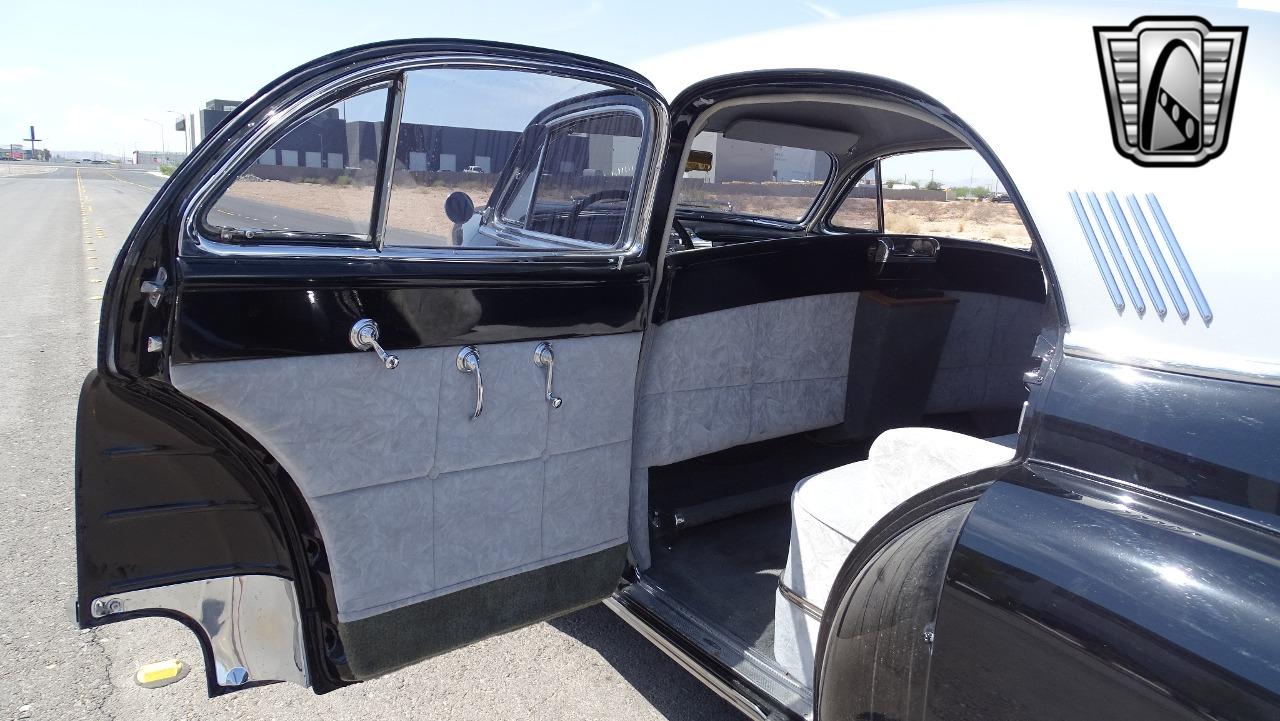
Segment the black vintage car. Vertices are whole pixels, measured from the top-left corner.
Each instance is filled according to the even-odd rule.
[[[415,39],[350,48],[287,73],[241,106],[188,157],[149,206],[114,265],[103,304],[98,364],[83,386],[77,433],[78,621],[86,628],[153,614],[182,620],[201,640],[211,695],[284,680],[327,693],[487,637],[601,601],[748,716],[763,719],[1259,719],[1280,717],[1280,379],[1264,345],[1244,359],[1239,317],[1268,311],[1216,273],[1219,241],[1181,194],[1229,187],[1135,165],[1112,149],[1094,64],[1053,66],[1054,91],[1067,107],[1096,107],[1100,121],[1048,175],[1041,152],[976,89],[973,120],[906,83],[840,69],[750,69],[694,83],[669,102],[641,75],[589,58],[511,45]],[[965,153],[1010,192],[1007,206],[888,196],[884,180],[926,154]],[[1227,173],[1263,151],[1260,124],[1242,124],[1225,156],[1187,174]],[[1051,17],[1054,42],[1095,63],[1089,17]],[[1076,191],[1079,173],[1114,175],[1119,193]],[[1240,91],[1275,104],[1275,79],[1257,72]],[[844,26],[813,32],[813,68]],[[714,63],[755,44],[719,47]],[[1196,362],[1213,342],[1222,363]],[[1277,266],[1231,262],[1243,274]],[[941,17],[936,32],[969,27]]]

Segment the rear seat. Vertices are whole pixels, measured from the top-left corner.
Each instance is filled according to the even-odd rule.
[[[1012,460],[1017,434],[985,440],[933,428],[899,428],[883,432],[872,445],[867,459],[810,476],[797,486],[792,496],[792,529],[788,559],[781,575],[775,606],[775,660],[795,679],[811,687],[819,622],[812,614],[821,614],[837,573],[857,542],[879,520],[910,497],[945,480]]]

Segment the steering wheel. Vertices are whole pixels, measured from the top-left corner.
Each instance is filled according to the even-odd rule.
[[[672,222],[672,228],[678,236],[681,247],[685,250],[693,250],[695,247],[691,235],[680,220],[673,217]]]
[[[580,213],[591,205],[606,200],[628,200],[631,192],[627,189],[616,188],[614,189],[606,189],[594,192],[574,202],[571,208],[567,224],[570,237],[576,237],[576,227]]]

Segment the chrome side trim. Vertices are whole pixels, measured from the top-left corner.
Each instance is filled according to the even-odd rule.
[[[1162,295],[1138,246],[1129,223],[1114,192],[1109,191],[1106,196],[1111,211],[1112,217],[1121,233],[1141,279],[1148,296],[1156,310],[1158,316],[1163,319],[1168,312]]]
[[[402,72],[391,82],[389,90],[390,96],[388,105],[386,122],[387,128],[378,170],[378,183],[375,189],[376,194],[372,210],[373,214],[372,229],[375,247],[381,253],[384,249],[387,218],[389,211],[389,201],[393,186],[400,125],[406,86],[405,76]]]
[[[1145,214],[1142,210],[1135,195],[1129,194],[1126,199],[1131,213],[1147,248],[1155,263],[1164,285],[1179,316],[1185,322],[1189,317],[1189,311],[1181,292],[1174,279],[1164,255],[1157,244]]]
[[[1273,364],[1255,364],[1259,369],[1255,371],[1218,368],[1152,359],[1121,356],[1080,346],[1066,345],[1063,350],[1065,356],[1113,363],[1151,370],[1200,377],[1280,387],[1280,367]]]
[[[1213,313],[1183,252],[1164,214],[1159,202],[1153,192],[1146,195],[1148,204],[1167,244],[1182,277],[1205,324],[1209,325],[1213,318]]]
[[[1111,254],[1128,296],[1139,316],[1145,315],[1146,304],[1134,280],[1128,264],[1121,251],[1099,202],[1096,193],[1090,192],[1087,196],[1090,208]]]
[[[780,594],[785,600],[801,609],[807,615],[811,618],[821,623],[823,619],[823,610],[803,597],[780,580],[778,584],[778,590]]]
[[[240,575],[194,581],[100,597],[93,601],[90,611],[94,619],[123,614],[154,615],[178,614],[189,619],[202,630],[204,643],[213,658],[215,679],[220,686],[233,687],[249,682],[288,681],[308,688],[309,682],[299,607],[293,581],[281,577],[264,575]]]
[[[1073,206],[1078,220],[1096,264],[1114,306],[1118,312],[1123,312],[1125,304],[1110,268],[1082,204],[1077,192],[1071,191],[1068,195]]]
[[[603,600],[603,604],[620,618],[628,625],[716,694],[748,717],[760,721],[771,721],[772,717],[770,711],[749,699],[736,688],[689,655],[633,612],[627,603],[615,595]]]

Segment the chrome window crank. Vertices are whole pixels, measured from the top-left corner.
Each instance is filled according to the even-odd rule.
[[[463,373],[474,373],[476,377],[476,399],[475,408],[471,420],[478,418],[482,413],[484,398],[483,380],[480,368],[478,350],[473,346],[466,346],[459,350],[456,360],[456,368]]]
[[[553,394],[554,357],[553,348],[549,342],[543,341],[536,346],[534,353],[534,361],[535,365],[546,368],[546,400],[551,404],[552,408],[560,408],[563,403],[563,399]]]
[[[387,369],[395,369],[399,363],[398,357],[385,351],[378,342],[379,330],[376,322],[371,319],[359,319],[350,330],[349,339],[353,347],[360,351],[374,350]]]

